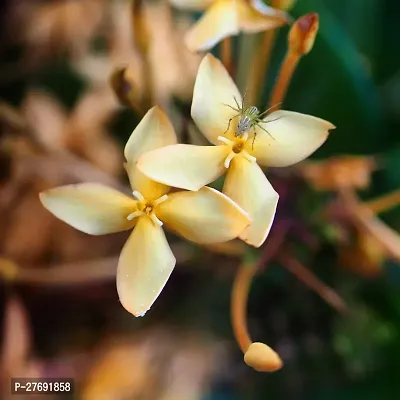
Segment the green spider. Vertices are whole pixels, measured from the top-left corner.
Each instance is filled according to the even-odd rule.
[[[252,145],[252,149],[254,146],[254,142],[257,134],[255,128],[257,126],[267,133],[271,138],[275,140],[271,134],[267,130],[261,126],[261,123],[266,123],[278,120],[280,117],[273,120],[267,121],[263,121],[262,117],[269,112],[272,108],[276,107],[276,105],[269,108],[263,112],[260,112],[256,106],[251,106],[245,108],[244,101],[246,94],[245,92],[242,102],[242,105],[240,106],[236,98],[234,98],[237,108],[230,106],[232,105],[224,104],[232,109],[238,113],[238,114],[229,119],[228,126],[224,134],[229,130],[231,122],[233,119],[239,116],[240,119],[236,128],[235,133],[235,137],[241,136],[252,128],[254,128],[254,135]]]

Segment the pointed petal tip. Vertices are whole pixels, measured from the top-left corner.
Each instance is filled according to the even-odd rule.
[[[116,284],[120,302],[126,310],[136,317],[142,316],[150,309],[161,293],[167,282],[176,264],[176,260],[168,243],[162,228],[155,224],[147,217],[143,217],[139,219],[135,228],[128,239],[123,248],[118,263]]]

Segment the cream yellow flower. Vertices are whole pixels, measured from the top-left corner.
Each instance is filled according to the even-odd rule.
[[[262,128],[268,130],[269,134],[258,126],[255,127],[256,137],[253,145],[254,134],[253,129],[241,136],[234,136],[238,121],[237,112],[228,106],[236,107],[234,98],[241,104],[242,98],[232,79],[219,60],[209,54],[204,57],[200,66],[195,85],[191,113],[194,120],[204,135],[214,146],[198,146],[178,144],[152,151],[141,157],[138,162],[138,168],[150,178],[162,183],[191,190],[196,190],[213,181],[227,171],[223,192],[249,213],[253,223],[238,236],[249,244],[258,247],[264,242],[272,225],[279,196],[268,181],[257,162],[262,166],[281,167],[292,165],[306,158],[324,143],[328,135],[328,130],[336,128],[330,122],[311,116],[283,110],[272,112],[263,119]],[[230,128],[227,132],[228,122],[231,118]]]
[[[200,11],[206,10],[202,17],[188,32],[185,39],[186,44],[189,49],[193,51],[202,51],[210,49],[223,39],[230,36],[239,34],[239,32],[254,33],[271,29],[277,28],[290,22],[290,17],[285,12],[268,6],[260,0],[170,0],[177,8]]]
[[[169,193],[170,187],[150,180],[137,170],[136,163],[140,155],[147,151],[175,143],[176,139],[174,129],[166,116],[157,106],[148,112],[132,134],[125,147],[126,168],[133,192],[133,198],[111,188],[95,183],[88,183],[59,187],[41,193],[40,198],[44,206],[57,217],[79,230],[92,235],[100,235],[134,228],[120,255],[117,272],[117,288],[122,305],[135,316],[143,315],[151,306],[161,292],[175,265],[176,261],[168,244],[162,228],[163,224],[186,239],[199,243],[211,243],[228,241],[236,237],[250,222],[246,213],[228,197],[211,188],[204,187],[197,192],[184,191]]]

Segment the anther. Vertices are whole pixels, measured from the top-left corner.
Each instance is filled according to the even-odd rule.
[[[157,225],[161,227],[163,224],[163,222],[157,218],[157,216],[153,213],[151,213],[150,216],[151,220]]]
[[[132,220],[137,217],[139,217],[145,214],[143,211],[136,211],[132,213],[127,216],[128,221],[129,220]]]
[[[219,136],[218,135],[217,140],[219,140],[223,142],[228,145],[233,145],[233,142],[225,137],[221,136]]]
[[[153,205],[156,206],[165,201],[168,199],[168,194],[167,196],[166,194],[162,196],[153,202]]]
[[[243,156],[248,160],[252,162],[256,162],[256,157],[252,156],[246,152],[243,152]]]
[[[227,157],[224,162],[224,167],[228,169],[230,165],[231,160],[237,155],[232,151]]]
[[[143,196],[140,192],[135,190],[135,191],[132,192],[132,194],[136,199],[140,201],[144,201],[145,200]]]

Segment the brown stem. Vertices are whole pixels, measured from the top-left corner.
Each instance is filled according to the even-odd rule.
[[[288,50],[282,65],[277,79],[272,92],[269,103],[268,108],[270,107],[277,106],[279,108],[285,97],[288,88],[295,70],[299,61],[301,57],[299,54],[292,52]]]
[[[276,34],[276,30],[265,31],[259,47],[259,51],[254,52],[252,63],[251,62],[252,67],[251,71],[248,75],[248,81],[247,86],[248,98],[249,104],[258,104],[261,91],[264,86],[265,78],[267,74],[270,61],[271,54],[273,46],[275,42]]]
[[[131,0],[132,4],[132,17],[133,37],[135,46],[141,55],[143,65],[142,65],[144,89],[143,96],[143,108],[145,109],[149,108],[153,104],[154,94],[151,78],[151,73],[152,69],[149,55],[150,41],[150,37],[144,9],[144,0]]]
[[[221,58],[222,62],[227,70],[231,75],[233,75],[232,50],[232,38],[230,37],[226,37],[221,43]]]
[[[343,299],[339,296],[337,292],[325,284],[314,274],[297,260],[289,255],[285,255],[280,258],[282,265],[294,275],[307,286],[318,294],[323,299],[335,309],[341,313],[346,313],[348,310],[347,306]]]
[[[373,236],[382,246],[390,257],[396,260],[400,261],[400,237],[398,233],[384,223],[378,218],[375,215],[369,207],[361,203],[357,196],[356,192],[351,188],[342,186],[338,189],[339,196],[349,216],[353,222],[360,230]]]
[[[283,243],[289,228],[289,224],[283,222],[275,231],[276,233],[267,244],[264,248],[261,256],[257,262],[242,262],[238,267],[234,281],[231,296],[231,315],[233,331],[235,337],[243,353],[245,353],[252,342],[248,331],[246,319],[247,313],[247,301],[252,280],[256,273],[268,263],[271,259],[275,257]]]
[[[231,297],[231,315],[234,335],[243,353],[245,353],[252,342],[248,331],[246,319],[247,309],[247,300],[252,279],[257,271],[256,265],[249,263],[244,263],[239,266],[233,285]]]
[[[363,203],[363,205],[367,207],[374,213],[380,213],[388,210],[400,204],[400,190],[396,190],[388,194],[382,196],[376,199],[368,201]]]

